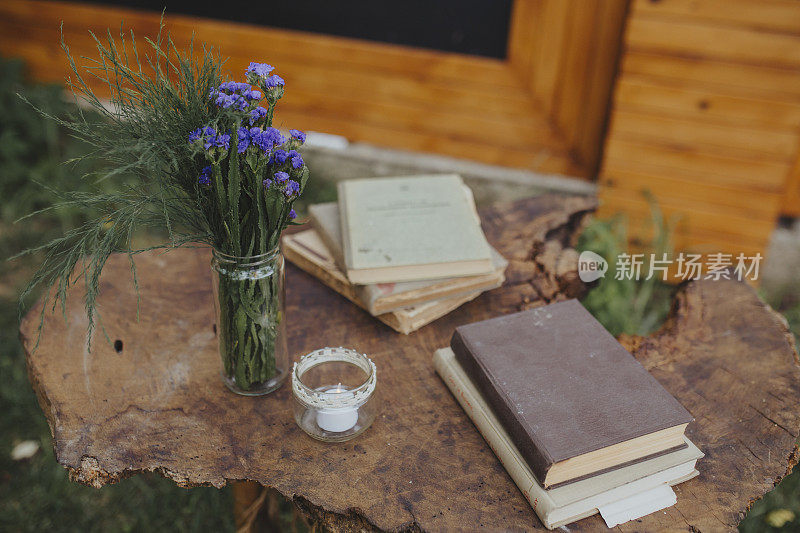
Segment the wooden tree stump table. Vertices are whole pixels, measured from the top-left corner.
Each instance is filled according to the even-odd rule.
[[[141,255],[137,260],[141,298],[140,321],[136,321],[136,300],[126,256],[111,258],[102,279],[101,312],[111,345],[97,335],[90,353],[86,348],[86,320],[78,291],[69,301],[66,324],[60,313],[47,317],[40,346],[33,352],[39,314],[34,308],[21,327],[31,381],[52,430],[57,458],[75,480],[98,488],[139,472],[157,471],[182,486],[222,485],[246,479],[274,489],[297,504],[311,521],[330,529],[441,530],[530,530],[544,527],[434,370],[430,360],[435,349],[447,345],[455,326],[581,294],[585,288],[576,276],[577,253],[569,247],[585,216],[595,207],[591,199],[547,196],[482,210],[483,226],[491,243],[510,260],[507,283],[410,336],[397,334],[296,268],[287,266],[287,314],[290,352],[296,356],[323,346],[347,346],[369,354],[377,365],[382,412],[369,430],[349,443],[327,444],[310,439],[294,424],[289,385],[264,398],[249,398],[232,395],[221,383],[213,320],[208,250],[188,249]],[[700,477],[676,487],[679,502],[672,508],[621,526],[620,530],[733,530],[750,502],[770,490],[794,463],[800,416],[800,372],[786,322],[761,301],[750,287],[733,281],[701,281],[682,286],[667,325],[653,337],[632,340],[636,356],[696,417],[687,434],[707,455],[699,465]],[[572,531],[605,528],[597,516],[572,524]]]

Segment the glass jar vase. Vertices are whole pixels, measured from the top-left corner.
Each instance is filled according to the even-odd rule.
[[[216,328],[222,365],[222,380],[230,390],[238,394],[253,396],[266,394],[278,389],[287,376],[289,367],[284,306],[284,258],[277,247],[268,253],[249,257],[235,257],[213,250],[212,257],[212,280],[215,308]]]

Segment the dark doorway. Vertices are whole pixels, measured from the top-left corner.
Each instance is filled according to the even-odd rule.
[[[168,13],[183,14],[296,30],[364,39],[502,59],[506,57],[506,45],[510,22],[511,0],[349,0],[335,1],[317,0],[265,1],[259,2],[236,0],[221,2],[198,2],[194,0],[95,0],[97,4],[114,5],[156,11],[166,8]]]

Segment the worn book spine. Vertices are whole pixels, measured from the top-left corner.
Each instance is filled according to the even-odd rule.
[[[475,299],[483,293],[479,290],[456,296],[424,303],[410,308],[398,310],[391,314],[405,317],[408,325],[408,331],[403,333],[407,334],[419,329],[432,322],[450,313],[462,305]]]
[[[549,528],[553,528],[548,522],[548,513],[555,505],[546,493],[539,485],[506,433],[500,426],[492,421],[492,415],[488,413],[488,408],[475,401],[474,395],[470,392],[464,376],[459,375],[455,368],[449,363],[446,349],[435,352],[433,360],[435,369],[479,431],[511,477],[542,521]]]
[[[346,181],[341,181],[337,183],[337,192],[339,212],[340,233],[342,239],[340,256],[343,263],[342,268],[342,272],[347,276],[348,265],[353,265],[353,260],[351,248],[351,237],[349,229],[347,202],[346,196]]]
[[[326,255],[327,250],[320,250],[313,241],[299,242],[299,236],[303,234],[282,236],[282,250],[285,258],[302,270],[316,277],[327,286],[340,294],[361,308],[366,309],[365,303],[361,299],[356,289],[337,268],[330,257]],[[409,334],[443,316],[480,295],[482,291],[476,291],[453,297],[432,301],[408,308],[373,316],[401,334]]]
[[[346,272],[346,265],[343,253],[342,242],[336,242],[330,230],[325,224],[320,215],[311,211],[311,224],[331,254],[337,266],[342,272]],[[335,222],[339,226],[338,216]],[[341,230],[338,226],[336,229]]]
[[[450,298],[457,298],[478,292],[483,292],[500,287],[505,280],[503,272],[499,271],[486,276],[458,278],[464,282],[456,283],[448,279],[445,283],[427,286],[421,289],[397,293],[392,293],[385,296],[379,294],[379,286],[372,285],[356,286],[356,288],[371,314],[375,315],[400,309],[412,307],[432,301]]]
[[[543,485],[548,471],[554,462],[544,449],[536,443],[534,439],[523,428],[516,414],[510,408],[510,403],[501,398],[501,393],[486,380],[476,380],[475,385],[489,404],[495,406],[495,414],[511,437],[513,442],[524,442],[532,439],[531,445],[524,447],[520,449],[523,457],[536,477]],[[451,340],[451,348],[455,355],[456,359],[469,376],[480,376],[485,375],[485,370],[479,367],[478,360],[470,355],[470,349],[465,343],[464,339],[457,329]]]

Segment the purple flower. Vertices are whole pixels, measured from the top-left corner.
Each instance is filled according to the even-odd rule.
[[[218,89],[220,91],[227,91],[233,93],[240,93],[245,94],[251,91],[252,87],[250,83],[241,83],[233,81],[228,81],[221,84]]]
[[[250,113],[250,121],[251,125],[255,123],[264,118],[267,114],[267,109],[263,107],[255,107]]]
[[[262,131],[261,128],[255,127],[250,129],[251,141],[258,146],[266,153],[271,152],[274,146],[285,143],[285,139],[276,128],[270,127]]]
[[[302,131],[294,129],[290,129],[289,132],[292,138],[298,140],[301,144],[306,142],[306,134]]]
[[[279,171],[274,174],[274,176],[276,183],[281,184],[285,183],[285,182],[289,181],[289,177],[288,173],[281,171]]]
[[[262,181],[263,185],[266,189],[267,189],[271,188],[273,184],[273,180],[269,179],[266,179]]]
[[[189,138],[189,143],[192,144],[202,139],[204,143],[204,148],[206,149],[210,148],[212,139],[216,134],[216,130],[210,126],[205,126],[195,130],[190,133]]]
[[[200,132],[198,139],[202,139],[204,148],[205,150],[209,150],[211,148],[216,137],[216,131],[213,127],[209,126],[205,126],[199,130]]]
[[[257,90],[251,90],[244,93],[245,98],[246,98],[250,100],[260,100],[263,96],[261,92]]]
[[[253,126],[248,129],[248,133],[250,140],[251,144],[258,145],[258,140],[263,132],[262,128],[257,126]]]
[[[202,169],[201,173],[198,178],[199,184],[205,186],[210,185],[211,181],[210,180],[211,167],[207,166]]]
[[[257,146],[265,153],[269,154],[276,145],[283,144],[286,140],[281,133],[281,132],[274,128],[268,128],[263,130],[257,126],[253,126],[249,131],[250,137],[250,144]]]
[[[250,138],[248,129],[244,127],[240,127],[238,131],[238,153],[244,153],[250,145]]]
[[[265,63],[261,63],[251,62],[247,69],[245,73],[248,78],[251,76],[262,77],[268,77],[275,67]]]
[[[272,127],[268,127],[265,132],[274,145],[280,145],[285,143],[286,139],[280,132],[277,128]]]
[[[220,134],[215,136],[212,142],[215,147],[222,148],[226,150],[230,148],[230,134]]]
[[[233,95],[229,95],[222,92],[218,92],[215,100],[215,104],[223,108],[227,108],[234,104],[235,98]]]
[[[288,158],[288,154],[285,150],[279,149],[274,152],[274,159],[278,164],[282,164],[285,163]]]
[[[280,76],[276,75],[271,75],[265,80],[264,85],[268,88],[272,88],[285,85],[285,81]]]
[[[292,168],[298,169],[302,168],[304,162],[300,154],[295,150],[290,150],[287,155],[291,161]]]
[[[214,101],[216,105],[226,109],[232,106],[243,111],[249,106],[247,98],[241,95],[236,92],[244,90],[249,95],[251,87],[249,84],[241,84],[234,82],[226,82],[221,84],[219,90],[212,90],[209,97]],[[223,91],[231,91],[230,95]]]
[[[294,220],[297,216],[297,214],[293,208],[292,208],[289,213],[288,216],[289,220]]]
[[[298,195],[300,191],[300,187],[299,183],[293,180],[289,180],[284,191],[285,196],[288,198]],[[276,175],[277,177],[277,172]]]
[[[264,138],[263,132],[259,132],[257,135],[251,136],[251,143],[257,147],[263,152],[268,153],[271,149],[271,144]]]
[[[272,150],[273,146],[272,139],[269,133],[266,131],[261,130],[261,128],[253,127],[255,128],[250,128],[250,134],[251,142],[264,152],[268,153]]]
[[[247,101],[244,97],[238,96],[237,95],[235,103],[237,108],[241,111],[245,111],[249,106],[248,102]]]

